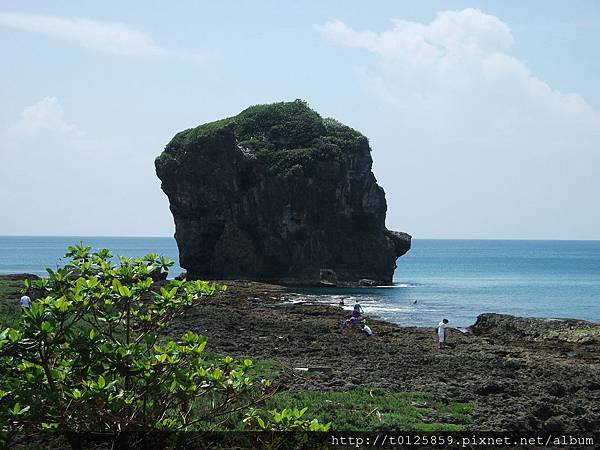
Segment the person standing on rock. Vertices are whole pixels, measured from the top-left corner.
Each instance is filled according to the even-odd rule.
[[[343,307],[345,305],[344,298],[345,297],[340,297],[340,299],[338,305]]]
[[[441,322],[439,322],[437,330],[439,346],[439,349],[443,349],[445,347],[446,335],[447,329],[449,329],[448,323],[448,319],[444,318]]]
[[[361,306],[357,301],[355,305],[352,313],[352,317],[356,317],[359,318],[362,314],[363,316],[364,312]]]

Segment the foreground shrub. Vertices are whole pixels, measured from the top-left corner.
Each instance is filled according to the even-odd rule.
[[[108,249],[90,253],[90,247],[69,247],[70,262],[56,271],[48,270],[48,277],[26,283],[26,289],[35,292],[35,299],[30,310],[24,310],[15,325],[0,331],[0,422],[5,438],[15,431],[37,432],[43,430],[53,430],[67,438],[72,447],[79,448],[82,433],[91,432],[107,435],[122,448],[127,446],[128,433],[149,430],[174,431],[218,427],[222,418],[240,415],[267,396],[272,381],[250,376],[252,360],[239,361],[230,357],[206,357],[203,352],[208,339],[189,330],[176,341],[161,336],[160,330],[188,308],[226,287],[202,281],[169,281],[159,286],[154,281],[164,279],[171,263],[152,254],[140,259],[120,258],[119,264],[114,264]],[[274,428],[281,428],[279,420]]]

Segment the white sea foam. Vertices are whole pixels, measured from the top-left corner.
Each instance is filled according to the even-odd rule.
[[[399,283],[401,284],[397,284],[389,286],[375,286],[372,288],[379,289],[386,289],[405,288],[409,288],[416,287],[415,285],[404,283]]]
[[[404,307],[399,307],[382,305],[380,306],[373,306],[366,308],[365,307],[365,312],[368,313],[372,313],[376,314],[388,312],[414,312],[414,308]]]

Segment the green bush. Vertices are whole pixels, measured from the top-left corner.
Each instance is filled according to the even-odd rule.
[[[309,407],[300,408],[294,407],[292,408],[285,408],[279,411],[275,409],[268,411],[266,415],[255,409],[250,409],[244,418],[244,422],[252,427],[256,425],[262,430],[290,431],[297,430],[320,431],[324,432],[329,430],[332,424],[331,422],[325,423],[320,423],[318,419],[309,419],[304,416]]]
[[[93,431],[117,440],[133,431],[206,429],[208,425],[218,427],[222,418],[238,414],[259,403],[270,392],[271,380],[252,374],[253,362],[229,357],[206,357],[204,350],[208,338],[189,331],[175,340],[161,336],[160,330],[188,308],[226,287],[203,281],[164,281],[158,286],[154,280],[162,279],[172,262],[152,254],[140,259],[121,258],[119,264],[114,264],[107,249],[92,254],[89,247],[77,246],[69,248],[70,263],[55,271],[48,269],[48,277],[25,284],[26,288],[35,290],[37,299],[28,310],[24,309],[13,327],[0,329],[0,430],[5,437],[18,430],[34,431],[52,430],[67,437],[73,448],[79,448],[81,433]]]
[[[165,148],[159,159],[173,158],[177,159],[181,154],[191,151],[204,139],[221,132],[227,126],[231,126],[238,144],[251,152],[275,173],[285,174],[293,167],[298,165],[311,171],[316,161],[329,161],[340,157],[343,152],[354,152],[368,145],[368,140],[359,132],[331,118],[324,119],[301,100],[251,106],[235,116],[204,124],[178,133]]]

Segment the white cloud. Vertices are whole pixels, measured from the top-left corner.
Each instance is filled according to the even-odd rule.
[[[131,140],[123,136],[111,136],[108,129],[97,135],[91,131],[84,133],[66,118],[58,98],[48,97],[24,109],[11,127],[0,127],[0,190],[3,194],[2,207],[6,212],[0,222],[0,234],[35,235],[160,235],[173,228],[170,214],[156,214],[157,204],[160,211],[168,211],[168,201],[160,189],[160,183],[154,176],[154,153],[151,146],[144,148],[137,139]],[[67,107],[67,118],[73,114]]]
[[[76,42],[84,47],[107,53],[125,56],[158,56],[163,54],[164,50],[155,44],[150,36],[142,32],[130,28],[126,25],[121,23],[94,20],[74,17],[70,18],[46,15],[40,15],[0,12],[0,26],[33,32]]]
[[[59,100],[55,97],[45,97],[45,98],[27,107],[21,112],[19,121],[12,127],[10,131],[19,133],[23,135],[34,135],[48,132],[56,134],[80,136],[84,133],[74,124],[68,123],[64,117],[64,112]]]
[[[371,87],[388,101],[405,108],[409,105],[413,113],[423,109],[428,113],[446,113],[451,110],[474,113],[478,117],[488,112],[495,123],[517,118],[540,123],[545,119],[559,121],[567,119],[571,122],[588,128],[600,125],[600,115],[579,95],[559,92],[532,75],[524,63],[509,54],[513,39],[510,29],[499,19],[475,9],[468,9],[461,11],[440,12],[429,25],[395,19],[393,29],[378,33],[370,31],[356,31],[340,21],[329,22],[317,28],[334,40],[349,47],[365,49],[380,56],[381,66],[376,70],[362,71]],[[467,118],[469,122],[472,117],[461,115],[452,117],[453,122]]]
[[[394,28],[380,33],[369,31],[356,31],[340,21],[333,21],[317,28],[335,40],[349,46],[369,50],[385,58],[400,60],[412,65],[433,65],[442,68],[458,61],[458,59],[490,52],[507,50],[513,44],[513,38],[509,28],[497,18],[483,13],[475,9],[468,9],[461,11],[450,11],[439,13],[433,22],[425,24],[401,20],[393,20]]]
[[[421,235],[470,236],[482,235],[481,229],[489,228],[491,236],[586,238],[592,236],[599,239],[600,212],[590,208],[600,194],[600,185],[596,171],[600,164],[600,113],[577,94],[559,92],[532,74],[525,63],[510,54],[514,39],[509,27],[498,18],[476,9],[440,12],[429,24],[394,19],[392,28],[381,32],[358,31],[337,20],[315,27],[336,42],[348,47],[366,50],[375,56],[378,62],[358,68],[359,79],[368,92],[383,100],[378,109],[379,128],[374,137],[376,170],[387,191],[392,222],[406,223],[407,215],[422,215],[414,223]],[[426,216],[439,214],[429,225],[421,226]],[[408,167],[403,173],[402,184],[398,180],[398,169]],[[406,201],[395,208],[393,202]],[[412,212],[405,213],[407,202]],[[407,189],[415,188],[409,197]]]

